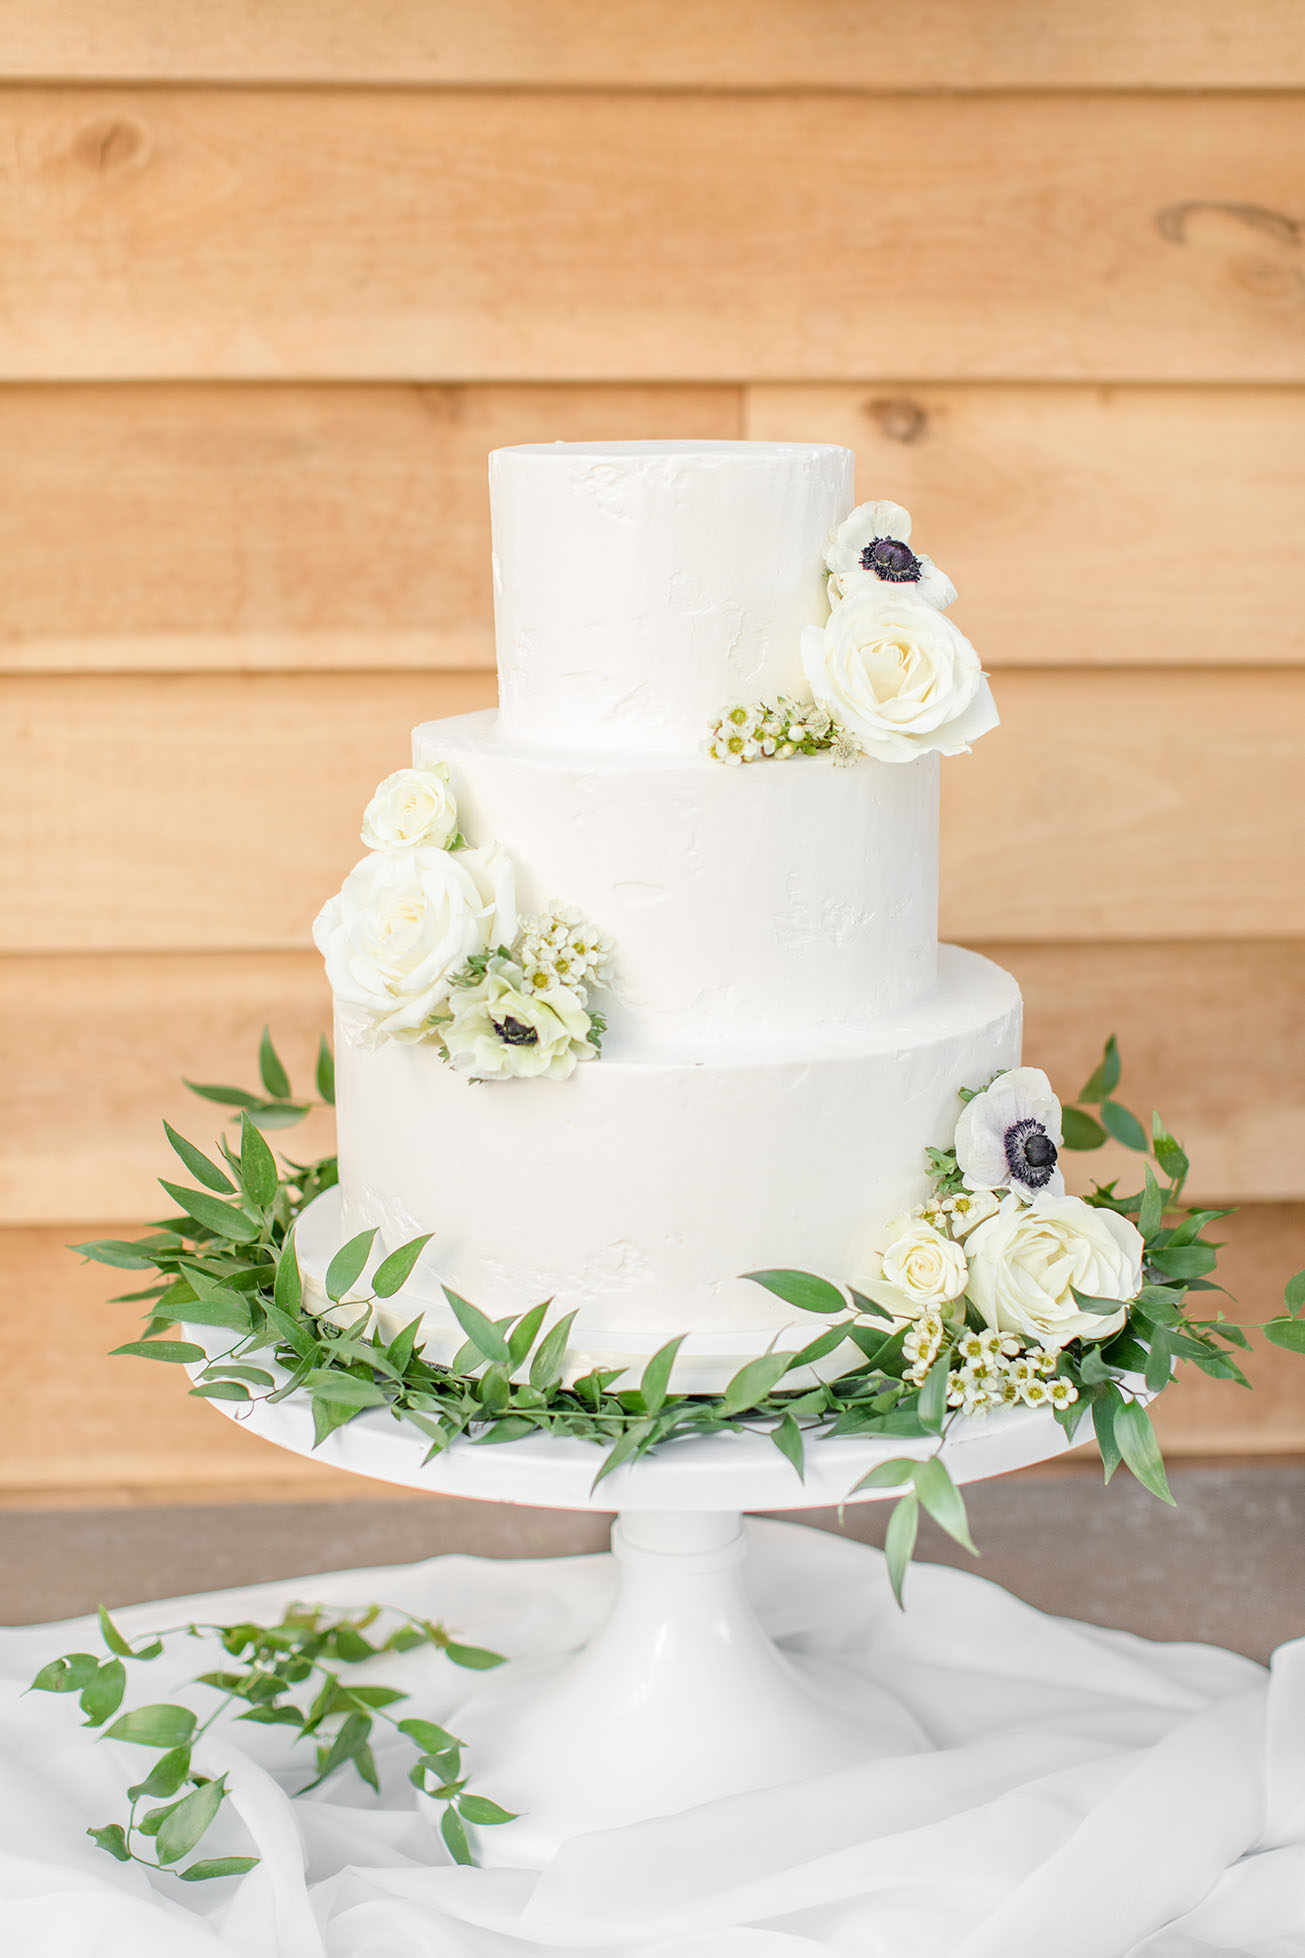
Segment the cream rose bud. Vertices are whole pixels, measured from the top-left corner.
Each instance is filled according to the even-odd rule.
[[[879,586],[877,591],[851,597],[835,608],[825,626],[804,628],[800,650],[811,695],[857,742],[864,754],[889,763],[907,762],[929,751],[949,755],[967,751],[972,741],[999,724],[990,691],[973,646],[943,614],[904,587]]]
[[[595,1058],[590,1019],[579,994],[560,984],[545,992],[527,991],[524,972],[511,960],[493,959],[479,985],[454,988],[452,1020],[444,1035],[451,1066],[479,1080],[518,1076],[559,1080],[569,1078],[580,1060]]]
[[[856,1288],[899,1320],[913,1320],[929,1310],[938,1310],[964,1294],[969,1274],[964,1250],[922,1219],[911,1219],[895,1231],[886,1249],[878,1255],[870,1273]]]
[[[378,786],[363,816],[362,841],[369,849],[382,850],[425,846],[446,849],[457,832],[458,819],[456,801],[448,785],[449,769],[440,762],[430,767],[402,769],[391,774]]]
[[[327,973],[337,999],[371,1015],[375,1038],[420,1039],[431,1018],[447,1004],[451,978],[472,955],[511,941],[518,930],[513,873],[509,859],[498,849],[460,851],[455,856],[431,846],[369,854],[349,873],[339,893],[325,904],[314,925],[314,940],[325,957]]]
[[[1008,1196],[998,1213],[974,1229],[964,1245],[969,1262],[968,1297],[990,1327],[1023,1336],[1054,1353],[1075,1339],[1102,1340],[1124,1327],[1128,1305],[1141,1289],[1144,1241],[1135,1225],[1127,1218],[1073,1196],[1037,1194],[1027,1204]],[[1121,1301],[1118,1313],[1083,1312],[1074,1297],[1075,1291],[1091,1297]]]

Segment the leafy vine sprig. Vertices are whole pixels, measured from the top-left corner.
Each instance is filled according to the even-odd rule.
[[[416,1751],[408,1776],[419,1792],[441,1805],[441,1835],[456,1862],[474,1862],[466,1827],[494,1826],[514,1819],[510,1811],[468,1787],[460,1738],[438,1723],[392,1711],[408,1694],[392,1686],[345,1677],[346,1669],[425,1646],[441,1652],[455,1665],[479,1671],[502,1664],[502,1654],[455,1640],[442,1625],[412,1614],[374,1605],[354,1610],[293,1603],[275,1625],[190,1623],[149,1632],[133,1645],[102,1606],[98,1622],[108,1657],[80,1651],[54,1658],[39,1671],[29,1690],[78,1695],[86,1726],[103,1730],[98,1737],[159,1750],[147,1775],[127,1788],[127,1817],[86,1831],[114,1859],[172,1873],[189,1882],[243,1874],[259,1862],[257,1855],[228,1855],[182,1864],[214,1824],[229,1795],[225,1774],[211,1778],[195,1762],[201,1742],[223,1718],[287,1728],[293,1743],[313,1742],[316,1772],[295,1792],[301,1796],[347,1766],[379,1793],[371,1736],[376,1721],[386,1723]],[[181,1701],[134,1706],[106,1726],[125,1698],[128,1664],[155,1661],[178,1638],[216,1640],[234,1665],[198,1674],[190,1684],[217,1693],[216,1703],[203,1718]],[[385,1616],[401,1620],[378,1641],[366,1635]],[[316,1688],[305,1705],[301,1689]]]

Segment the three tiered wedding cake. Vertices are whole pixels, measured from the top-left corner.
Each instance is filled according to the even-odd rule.
[[[311,1295],[341,1238],[378,1225],[377,1252],[434,1233],[392,1317],[421,1315],[428,1357],[447,1360],[462,1342],[444,1286],[498,1317],[551,1297],[572,1324],[571,1370],[639,1364],[673,1335],[684,1333],[676,1386],[714,1392],[752,1354],[806,1343],[812,1322],[740,1274],[766,1266],[802,1267],[856,1280],[894,1219],[927,1194],[926,1148],[953,1133],[960,1089],[1019,1063],[1021,998],[1011,976],[978,955],[937,943],[938,765],[997,721],[975,652],[944,614],[953,588],[910,544],[909,518],[893,503],[852,504],[852,454],[834,446],[709,442],[520,446],[490,457],[500,708],[418,726],[411,767],[382,783],[363,820],[368,852],[315,927],[336,996],[340,1196],[303,1217],[298,1247]]]

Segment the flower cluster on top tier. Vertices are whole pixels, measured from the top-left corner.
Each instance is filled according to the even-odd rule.
[[[948,1405],[972,1415],[1015,1403],[1064,1409],[1078,1398],[1077,1386],[1059,1368],[1059,1356],[1076,1342],[1101,1343],[1121,1332],[1143,1284],[1144,1237],[1129,1217],[1110,1207],[1066,1194],[1058,1161],[1062,1140],[1062,1110],[1043,1071],[1022,1067],[1000,1073],[980,1092],[965,1091],[952,1149],[930,1151],[934,1185],[929,1199],[888,1227],[887,1240],[856,1287],[902,1332],[907,1379],[918,1386],[939,1363],[947,1366]]]
[[[399,770],[381,783],[363,815],[362,838],[369,850],[315,921],[314,932],[336,999],[365,1013],[370,1041],[433,1042],[449,1065],[477,1080],[523,1076],[566,1079],[580,1061],[598,1057],[606,1019],[589,1005],[589,989],[609,981],[612,945],[571,909],[555,908],[544,916],[519,917],[513,863],[499,846],[471,848],[462,834],[446,764]]]
[[[713,759],[731,764],[829,751],[840,762],[863,756],[892,763],[908,762],[925,753],[967,753],[973,741],[996,726],[999,719],[977,653],[964,635],[942,614],[957,596],[953,584],[928,558],[910,549],[910,515],[896,503],[877,501],[860,505],[829,535],[824,552],[831,612],[825,624],[804,629],[799,650],[811,701],[730,705],[710,730],[704,751]]]

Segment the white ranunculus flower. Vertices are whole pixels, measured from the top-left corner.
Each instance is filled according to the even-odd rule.
[[[806,679],[814,697],[857,742],[864,754],[886,762],[907,762],[928,751],[949,755],[967,751],[971,742],[997,725],[998,718],[978,656],[966,637],[934,607],[915,596],[908,587],[883,586],[837,605],[824,627],[805,627],[800,643]]]
[[[910,550],[911,518],[903,507],[891,501],[875,501],[860,505],[831,533],[826,544],[825,561],[831,573],[831,600],[848,598],[878,585],[905,586],[939,610],[945,610],[958,596],[950,579],[927,557]]]
[[[1144,1242],[1136,1226],[1127,1218],[1073,1196],[1039,1193],[1027,1205],[1008,1197],[997,1214],[976,1228],[965,1242],[969,1265],[968,1297],[990,1327],[1019,1335],[1054,1353],[1075,1339],[1100,1340],[1119,1332],[1126,1322],[1127,1306],[1141,1289]],[[1074,1292],[1097,1298],[1121,1300],[1118,1313],[1098,1314],[1080,1310]]]
[[[328,977],[338,1000],[363,1009],[371,1016],[375,1037],[413,1040],[423,1037],[430,1021],[447,1003],[451,976],[475,954],[513,940],[518,928],[511,861],[498,849],[465,850],[453,855],[431,846],[369,854],[349,873],[339,893],[325,904],[314,925],[314,939],[325,958]]]
[[[964,1179],[976,1190],[995,1190],[1009,1187],[1027,1199],[1039,1194],[1060,1195],[1066,1186],[1057,1162],[1062,1142],[1062,1109],[1043,1070],[1021,1066],[999,1075],[986,1090],[972,1098],[962,1110],[955,1132],[956,1159]]]
[[[889,1228],[893,1233],[887,1248],[874,1259],[869,1275],[855,1287],[899,1320],[914,1320],[923,1313],[943,1308],[965,1291],[968,1275],[966,1256],[962,1248],[921,1218],[908,1218]]]
[[[457,832],[458,820],[455,798],[448,786],[449,769],[441,763],[425,768],[405,768],[391,774],[378,786],[363,816],[362,841],[369,849],[382,850],[423,846],[446,849]]]
[[[570,1077],[579,1061],[597,1057],[590,1036],[590,1019],[580,995],[560,984],[545,992],[529,991],[522,970],[509,960],[492,960],[478,986],[455,988],[452,997],[453,1017],[444,1034],[450,1065],[479,1080],[519,1076],[560,1080]]]

